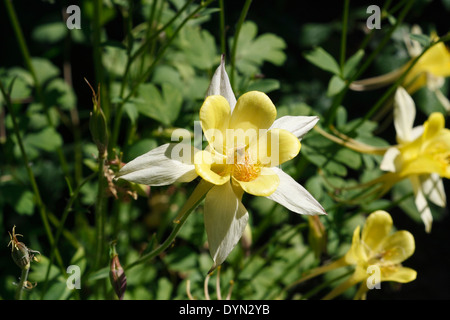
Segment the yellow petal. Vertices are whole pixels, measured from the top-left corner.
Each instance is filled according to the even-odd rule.
[[[297,137],[289,131],[282,129],[272,129],[259,136],[257,143],[250,145],[249,152],[254,160],[256,158],[258,163],[264,166],[273,167],[277,166],[297,156],[301,148],[301,144]]]
[[[199,176],[200,176],[205,180],[215,185],[221,185],[230,180],[230,173],[228,169],[228,165],[224,164],[218,164],[214,162],[213,157],[210,152],[206,151],[200,151],[195,154],[194,158],[195,170]]]
[[[367,260],[367,256],[362,245],[361,246],[360,231],[360,226],[357,226],[354,231],[352,241],[351,247],[347,253],[346,252],[345,259],[346,263],[350,265],[354,265],[358,264],[359,261],[365,261]]]
[[[228,127],[231,115],[231,111],[229,103],[223,96],[217,95],[213,95],[206,98],[200,110],[199,116],[202,128],[206,138],[216,151],[224,153],[226,130]]]
[[[376,251],[378,247],[384,240],[389,234],[391,230],[393,222],[391,216],[385,211],[380,210],[374,212],[370,214],[365,223],[362,233],[362,240],[368,250]]]
[[[410,268],[399,266],[401,267],[393,268],[381,268],[381,281],[393,281],[401,283],[407,283],[412,281],[416,279],[417,275],[416,271]]]
[[[276,118],[276,114],[277,114],[275,106],[267,95],[261,92],[255,91],[251,91],[242,95],[238,100],[231,116],[229,128],[232,129],[242,129],[245,131],[249,129],[257,131],[260,129],[268,129],[272,124]]]
[[[255,179],[247,182],[236,180],[243,190],[248,193],[257,196],[269,196],[275,191],[279,184],[279,178],[277,174],[268,168],[263,167],[259,176]]]
[[[450,52],[442,41],[429,49],[419,60],[413,68],[431,73],[436,76],[445,77],[450,76]]]
[[[427,140],[431,139],[438,134],[444,129],[445,125],[445,119],[442,113],[438,112],[435,112],[430,115],[428,119],[424,124],[424,132],[422,137],[423,140]]]
[[[398,264],[402,262],[408,258],[414,253],[415,247],[415,243],[413,235],[409,231],[401,230],[403,231],[398,231],[383,240],[379,252],[383,253],[382,258],[383,262],[391,264]]]
[[[420,157],[410,162],[405,163],[400,173],[399,172],[400,177],[405,177],[411,175],[418,175],[436,173],[443,177],[450,178],[450,170],[448,164],[444,164],[444,167],[441,162],[437,161],[435,157],[426,154],[424,155],[420,155]]]

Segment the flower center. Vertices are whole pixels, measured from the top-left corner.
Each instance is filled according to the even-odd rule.
[[[230,156],[228,157],[232,159],[231,166],[231,173],[233,177],[237,180],[241,181],[246,182],[252,181],[258,177],[261,171],[260,165],[257,162],[253,161],[249,153],[245,151],[245,147],[238,147],[231,151],[232,155]]]

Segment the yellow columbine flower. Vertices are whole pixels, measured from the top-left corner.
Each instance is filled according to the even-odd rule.
[[[311,278],[340,267],[354,266],[354,271],[350,277],[325,296],[324,299],[332,299],[341,294],[354,285],[362,283],[353,299],[364,299],[369,289],[380,288],[380,283],[386,281],[392,281],[402,283],[407,283],[415,280],[417,274],[415,270],[402,266],[401,263],[412,255],[415,249],[415,243],[413,235],[410,232],[402,230],[391,234],[393,222],[391,216],[385,211],[374,211],[369,215],[360,234],[360,225],[354,230],[351,248],[348,251],[343,257],[330,264],[319,267],[306,274],[298,283],[305,281]]]
[[[122,168],[116,176],[133,182],[155,186],[167,185],[176,182],[190,182],[198,176],[203,178],[193,193],[194,199],[199,199],[206,194],[204,208],[204,220],[210,253],[214,261],[212,270],[223,262],[242,236],[248,221],[248,212],[241,202],[244,191],[253,195],[266,197],[281,204],[291,211],[302,214],[325,214],[323,207],[299,184],[282,170],[279,165],[295,157],[300,151],[300,140],[318,122],[318,117],[287,116],[276,119],[276,109],[268,96],[261,92],[253,91],[242,95],[236,102],[223,62],[215,72],[199,115],[202,129],[208,144],[206,150],[199,150],[192,147],[186,148],[174,143],[165,144],[131,161]],[[179,149],[190,154],[179,157]]]
[[[445,209],[446,199],[442,178],[450,178],[450,130],[445,128],[445,120],[443,114],[436,112],[431,114],[423,126],[413,127],[416,113],[416,108],[413,100],[404,88],[398,87],[394,99],[394,124],[396,131],[398,144],[387,148],[378,148],[363,144],[339,133],[335,136],[328,133],[319,128],[314,128],[321,134],[331,140],[358,152],[372,154],[383,155],[383,159],[379,167],[387,173],[362,185],[364,188],[379,184],[379,188],[372,193],[378,192],[380,197],[390,190],[395,184],[405,178],[409,179],[413,187],[416,206],[425,225],[426,232],[431,232],[432,216],[427,200],[428,199],[438,206]]]
[[[441,207],[446,207],[446,199],[442,178],[450,178],[450,130],[445,128],[445,119],[441,113],[432,113],[423,126],[413,127],[416,109],[414,102],[405,89],[399,87],[395,95],[394,116],[394,124],[396,129],[398,145],[388,149],[383,158],[380,168],[396,174],[390,176],[393,181],[408,178],[412,184],[415,196],[415,202],[425,226],[427,232],[431,231],[432,216],[426,198]]]

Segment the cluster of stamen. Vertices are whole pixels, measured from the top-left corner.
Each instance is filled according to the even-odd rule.
[[[233,158],[231,173],[234,178],[239,181],[247,182],[251,181],[255,179],[260,175],[261,169],[257,162],[253,161],[248,152],[247,152],[242,148],[235,148],[233,154]]]

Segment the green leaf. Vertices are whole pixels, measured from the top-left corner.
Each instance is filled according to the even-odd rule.
[[[254,91],[252,90],[260,91],[266,93],[276,90],[280,88],[280,83],[278,80],[274,79],[259,79],[254,81],[248,86],[247,91]]]
[[[166,125],[171,125],[178,117],[183,100],[182,95],[174,86],[168,83],[163,83],[160,90],[152,84],[146,83],[139,86],[138,93],[139,97],[134,100],[137,108],[140,113],[146,116],[154,119]]]
[[[48,102],[50,106],[56,105],[57,106],[64,110],[69,110],[75,107],[76,103],[76,96],[72,88],[67,82],[60,78],[55,79],[51,80],[45,89],[45,98]]]
[[[31,133],[26,136],[24,140],[26,145],[35,148],[43,150],[49,152],[55,151],[58,147],[62,146],[62,139],[59,133],[52,127],[48,127],[37,133]]]
[[[43,84],[49,80],[53,78],[58,76],[60,74],[60,70],[53,64],[48,60],[43,58],[37,57],[33,58],[32,59],[32,64],[36,74],[38,80],[40,84]]]
[[[282,65],[286,59],[286,55],[283,50],[286,48],[286,44],[284,40],[274,34],[266,33],[257,37],[257,25],[251,21],[246,21],[242,26],[237,43],[236,54],[236,68],[242,73],[250,76],[258,73],[260,68],[265,61],[267,61],[278,66]]]
[[[327,52],[322,48],[318,47],[305,54],[305,58],[310,62],[316,66],[324,70],[332,73],[336,75],[340,75],[341,71],[339,66],[335,59]]]
[[[327,96],[330,97],[331,97],[339,93],[345,88],[346,84],[344,80],[340,78],[340,76],[335,75],[331,78],[327,91]]]
[[[185,55],[186,58],[191,65],[202,70],[209,70],[215,66],[219,57],[216,51],[216,47],[214,37],[209,32],[198,27],[186,27],[181,30],[177,45]]]
[[[68,29],[66,25],[61,21],[52,22],[40,25],[35,28],[32,33],[32,37],[35,41],[44,43],[53,44],[63,39],[67,35]]]
[[[354,71],[363,57],[364,57],[364,50],[360,49],[352,56],[347,60],[344,66],[343,71],[343,75],[344,79],[348,79]]]

